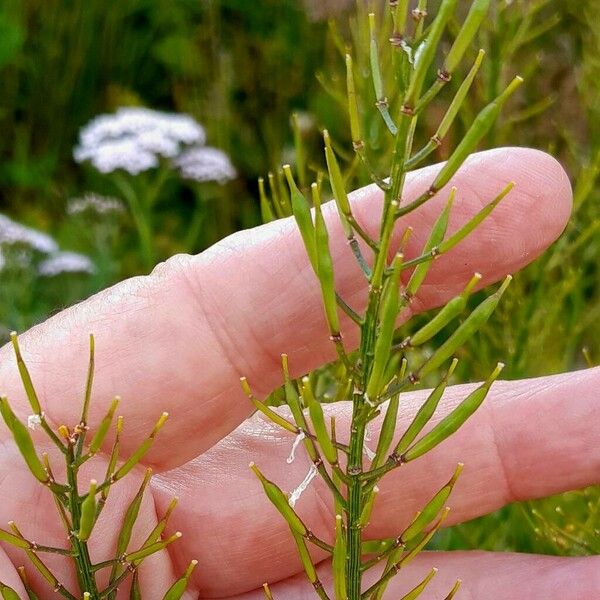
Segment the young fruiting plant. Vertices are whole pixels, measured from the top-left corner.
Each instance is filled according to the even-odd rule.
[[[10,531],[0,528],[0,541],[22,549],[35,569],[55,593],[68,600],[115,600],[119,588],[130,578],[130,599],[142,598],[138,576],[138,568],[149,557],[161,551],[181,537],[181,533],[177,532],[169,536],[162,536],[176,503],[174,499],[161,519],[138,547],[131,548],[131,540],[142,502],[152,476],[152,469],[147,469],[140,487],[127,508],[121,525],[113,558],[97,563],[92,562],[88,545],[114,485],[125,478],[141,462],[152,446],[156,437],[168,418],[167,412],[161,415],[149,435],[129,457],[120,457],[120,441],[123,430],[123,418],[117,415],[119,399],[114,398],[106,415],[92,432],[88,420],[94,372],[94,339],[90,336],[90,357],[87,381],[80,420],[74,426],[60,425],[55,432],[47,421],[30,375],[19,348],[17,336],[13,333],[11,337],[19,371],[32,412],[26,425],[15,415],[6,397],[0,398],[0,413],[14,440],[15,444],[33,476],[52,493],[60,521],[64,526],[68,543],[66,548],[45,546],[25,538],[14,521],[10,523]],[[114,439],[104,479],[81,482],[80,469],[93,459],[107,440],[111,428],[114,428]],[[48,453],[38,454],[29,429],[41,428],[58,450],[64,460],[66,481],[58,481]],[[78,590],[68,589],[44,562],[43,554],[60,555],[72,561],[77,578]],[[163,596],[163,600],[179,600],[183,595],[197,561],[192,561],[184,573]],[[5,600],[19,600],[19,595],[0,580],[0,596]],[[29,584],[26,570],[20,567],[19,573],[30,600],[39,598]],[[105,572],[109,573],[107,583],[99,585],[98,580],[106,581]]]
[[[307,576],[319,598],[341,600],[381,600],[389,583],[428,543],[447,517],[446,503],[461,471],[462,464],[408,525],[393,538],[373,540],[366,533],[381,480],[388,473],[423,456],[444,441],[467,421],[482,403],[503,368],[502,363],[448,415],[426,430],[457,364],[453,354],[487,322],[511,280],[509,275],[496,292],[463,317],[480,276],[476,273],[459,295],[447,303],[436,315],[411,334],[399,334],[398,323],[422,285],[434,260],[449,251],[470,234],[514,187],[509,182],[491,202],[452,235],[446,233],[456,189],[447,189],[447,184],[492,127],[503,106],[523,81],[517,76],[499,96],[482,109],[429,188],[415,199],[406,199],[404,190],[407,172],[422,163],[443,141],[471,88],[484,57],[484,51],[475,54],[471,70],[459,86],[431,141],[422,148],[413,147],[414,130],[433,99],[447,86],[469,49],[489,7],[490,0],[474,0],[461,26],[453,28],[458,0],[442,0],[436,15],[427,24],[427,0],[420,0],[412,11],[409,0],[391,0],[388,17],[392,25],[389,48],[394,66],[396,102],[389,102],[382,83],[376,14],[369,14],[370,37],[369,56],[377,108],[394,143],[389,171],[384,175],[373,172],[361,126],[360,109],[354,81],[353,58],[347,54],[347,98],[353,149],[384,196],[379,234],[375,240],[357,223],[330,135],[324,131],[325,156],[329,183],[348,243],[369,287],[364,312],[353,309],[335,290],[335,273],[321,201],[322,176],[311,187],[310,200],[297,184],[289,165],[282,169],[289,188],[284,195],[275,175],[269,178],[273,197],[268,197],[264,184],[260,185],[263,215],[268,219],[290,210],[296,221],[321,290],[325,315],[337,356],[337,398],[352,401],[352,419],[347,437],[338,435],[335,421],[327,422],[318,389],[309,375],[296,382],[290,378],[287,357],[283,356],[284,398],[291,417],[255,397],[246,378],[241,383],[255,407],[266,417],[301,440],[313,465],[299,492],[304,489],[312,476],[320,475],[331,492],[334,515],[331,525],[333,542],[318,538],[294,510],[298,489],[290,496],[251,464],[268,497],[288,524]],[[402,252],[412,231],[403,227],[403,218],[440,194],[447,195],[447,203],[433,226],[420,256],[408,260]],[[442,369],[446,370],[404,433],[395,435],[402,394]],[[309,551],[313,544],[331,555],[333,590],[327,590],[321,582]],[[347,349],[341,331],[341,311],[361,330],[358,351]],[[380,415],[384,415],[375,451],[366,459],[365,437],[369,424]],[[453,30],[457,32],[434,78],[430,75],[440,50],[442,37]],[[462,318],[460,323],[437,348],[431,343],[443,329]],[[417,598],[435,575],[435,569],[404,598]],[[375,582],[367,588],[362,579],[369,569],[379,569]],[[403,233],[400,249],[392,253],[392,234],[396,229]],[[453,598],[458,590],[458,582],[446,598]],[[265,597],[274,597],[266,584]]]

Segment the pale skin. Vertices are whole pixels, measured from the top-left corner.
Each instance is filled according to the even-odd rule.
[[[162,410],[171,416],[147,462],[158,472],[140,518],[139,542],[175,495],[181,497],[169,531],[181,530],[185,535],[167,552],[151,559],[140,572],[144,599],[157,600],[192,557],[199,560],[188,598],[262,599],[261,583],[269,581],[276,599],[312,600],[314,593],[304,579],[287,526],[265,498],[248,465],[251,460],[284,489],[290,491],[303,479],[309,463],[301,451],[292,466],[285,463],[294,438],[255,416],[245,422],[252,410],[238,383],[245,374],[260,397],[281,383],[279,355],[287,352],[296,377],[332,358],[317,286],[293,222],[286,220],[234,235],[195,257],[177,257],[158,267],[150,276],[131,279],[57,315],[21,336],[21,345],[50,423],[74,425],[78,420],[85,380],[88,332],[96,334],[97,368],[90,423],[98,423],[115,393],[123,397],[119,412],[125,419],[124,452],[131,451],[149,431]],[[599,399],[600,370],[591,369],[552,377],[495,384],[483,407],[458,433],[427,456],[386,477],[368,534],[380,538],[398,533],[420,507],[448,479],[459,461],[466,466],[450,501],[452,524],[490,512],[512,501],[539,497],[599,482],[600,467]],[[459,189],[449,229],[454,231],[512,180],[517,186],[479,230],[452,252],[437,261],[411,310],[418,311],[437,306],[462,289],[475,270],[482,273],[484,286],[515,272],[542,253],[563,231],[571,211],[571,187],[563,170],[553,158],[531,149],[502,149],[473,156],[451,183]],[[570,558],[469,552],[424,554],[389,588],[388,599],[399,598],[434,565],[440,570],[423,599],[444,598],[458,576],[465,582],[458,598],[469,600],[576,600],[600,597],[600,557]],[[28,474],[4,427],[0,426],[0,524],[14,518],[28,538],[49,545],[66,544],[50,495]],[[358,309],[366,290],[330,205],[328,212],[339,292]],[[138,483],[117,485],[91,545],[94,560],[109,559],[119,520]],[[329,492],[315,480],[301,498],[296,508],[317,534],[327,538],[333,525]],[[0,350],[0,387],[23,419],[30,414],[10,347]],[[416,229],[408,254],[416,255],[447,195],[443,193],[405,220]],[[373,187],[354,193],[353,202],[358,220],[375,235],[381,198]],[[0,578],[24,596],[15,568],[28,562],[21,552],[5,546],[0,549]],[[407,187],[407,201],[427,186],[437,167],[412,174]],[[62,558],[44,557],[64,584],[75,591],[74,577]],[[424,395],[416,392],[402,404],[399,429],[405,426]],[[465,386],[448,390],[436,420],[465,395]],[[349,348],[357,342],[357,330],[347,321],[343,332]],[[57,597],[33,575],[39,598]],[[347,422],[348,404],[335,408],[341,430]],[[106,459],[100,456],[98,469],[89,475],[101,477]],[[327,584],[328,565],[324,561],[319,568]],[[314,560],[325,561],[325,555],[316,551]]]

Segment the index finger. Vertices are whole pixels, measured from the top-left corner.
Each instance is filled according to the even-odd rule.
[[[124,451],[131,451],[145,435],[157,416],[166,409],[172,416],[151,459],[158,468],[170,469],[198,455],[236,427],[250,413],[250,405],[239,390],[239,375],[247,375],[259,393],[265,394],[281,383],[279,356],[285,351],[300,375],[333,357],[320,302],[320,293],[294,222],[287,219],[233,235],[198,256],[176,257],[159,266],[150,276],[129,279],[46,321],[24,335],[21,343],[48,418],[56,423],[76,423],[87,365],[87,333],[96,335],[96,379],[90,423],[98,422],[113,394],[121,394],[127,434],[123,441]],[[455,231],[512,180],[516,187],[477,231],[435,265],[415,304],[420,310],[436,306],[456,293],[475,270],[483,274],[486,285],[523,266],[542,252],[562,232],[571,208],[571,186],[561,166],[548,155],[534,150],[508,148],[473,155],[449,184],[459,188],[449,228]],[[327,210],[338,291],[354,306],[363,301],[366,285],[347,245],[332,204]],[[402,226],[413,225],[415,234],[410,252],[417,255],[446,198],[444,192],[407,217]],[[11,349],[0,350],[0,390],[10,397],[23,415],[28,412]],[[375,236],[382,194],[372,185],[353,194],[356,217]],[[406,195],[408,200],[427,188],[440,165],[414,172],[407,178]],[[349,347],[356,342],[356,331],[347,321],[342,329]]]

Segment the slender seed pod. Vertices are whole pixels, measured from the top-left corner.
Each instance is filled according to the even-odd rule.
[[[461,579],[457,580],[454,586],[450,592],[445,598],[444,600],[451,600],[455,597],[458,592],[461,585],[462,585],[462,581],[460,580]]]
[[[406,25],[410,6],[410,0],[398,0],[395,8],[392,13],[394,24],[394,36],[402,39],[405,34]]]
[[[323,133],[325,145],[325,154],[328,170],[330,182],[333,194],[340,216],[345,217],[342,221],[346,235],[348,236],[347,226],[349,227],[347,219],[351,214],[351,208],[340,168],[334,151],[331,143],[331,139],[328,131],[324,129]]]
[[[264,583],[263,586],[263,590],[266,600],[274,600],[273,596],[267,583]]]
[[[434,371],[438,368],[475,333],[487,322],[497,306],[503,294],[512,280],[512,276],[507,276],[499,290],[480,303],[460,326],[456,330],[432,355],[423,365],[419,370],[419,376],[422,377]]]
[[[303,381],[302,396],[307,404],[313,427],[317,440],[326,459],[331,465],[338,465],[338,460],[337,450],[334,446],[326,425],[322,405],[314,397],[310,388],[310,381]]]
[[[282,204],[281,196],[280,192],[278,188],[278,184],[277,180],[275,176],[271,171],[268,174],[269,189],[273,200],[272,204],[277,217],[280,218],[288,216],[285,209],[284,204]]]
[[[26,393],[29,402],[34,414],[39,415],[43,412],[29,372],[21,353],[17,335],[16,332],[11,332],[11,341],[15,354],[18,368]]]
[[[131,471],[144,457],[148,452],[152,446],[156,437],[164,425],[168,418],[168,413],[164,412],[156,423],[149,437],[145,439],[127,461],[118,469],[114,475],[114,480],[116,481],[121,479]]]
[[[441,244],[446,233],[451,209],[456,196],[456,188],[452,188],[448,200],[444,209],[434,224],[429,237],[423,249],[423,254],[430,252]],[[417,265],[406,287],[406,295],[409,299],[416,294],[426,277],[428,272],[431,267],[431,260],[430,261]]]
[[[423,531],[437,516],[444,507],[453,489],[456,482],[462,471],[464,465],[461,462],[457,467],[454,474],[448,483],[437,492],[400,536],[405,543],[413,539]]]
[[[149,545],[159,540],[163,532],[167,525],[171,515],[173,512],[178,502],[178,497],[174,497],[169,504],[163,516],[148,536],[144,542],[143,546]]]
[[[409,344],[413,347],[421,345],[428,341],[450,322],[464,311],[467,305],[468,300],[475,286],[481,279],[481,275],[477,272],[470,281],[465,289],[462,293],[451,300],[427,323],[424,326],[408,339]]]
[[[403,360],[403,354],[399,352],[394,352],[389,358],[386,365],[382,381],[384,386],[388,384],[398,373]]]
[[[399,441],[394,451],[394,455],[401,456],[405,452],[432,417],[447,386],[449,379],[453,373],[459,360],[455,358],[452,362],[448,371],[440,383],[429,395],[426,401],[420,408],[410,425]]]
[[[303,567],[310,582],[314,585],[319,581],[315,567],[307,547],[304,537],[292,529],[292,534],[296,543],[298,551]]]
[[[91,534],[96,521],[97,504],[96,500],[97,480],[91,480],[89,490],[87,495],[81,506],[81,514],[79,530],[77,534],[78,539],[82,541],[87,541]]]
[[[309,205],[305,198],[298,188],[294,180],[291,169],[289,165],[285,165],[283,168],[289,187],[291,199],[292,212],[295,219],[302,238],[310,261],[316,271],[317,260],[315,236],[314,227]]]
[[[304,524],[289,504],[287,496],[284,493],[276,484],[266,479],[254,463],[250,463],[250,467],[262,484],[266,494],[269,499],[277,509],[286,521],[293,532],[302,536],[307,535],[307,530]]]
[[[396,321],[400,310],[399,293],[400,277],[402,269],[403,255],[398,253],[394,260],[392,273],[387,282],[381,303],[380,320],[380,325],[374,352],[373,367],[367,385],[366,394],[370,399],[375,400],[381,390],[384,373],[392,344]]]
[[[488,204],[456,232],[441,243],[438,248],[439,254],[444,254],[454,247],[464,239],[483,222],[496,207],[512,190],[515,184],[512,182],[508,184],[494,200]]]
[[[497,119],[503,106],[516,90],[523,82],[522,77],[516,77],[509,85],[501,95],[483,109],[474,120],[471,126],[437,176],[430,189],[434,192],[443,188],[455,174],[466,159],[477,147],[478,144],[489,131]]]
[[[20,566],[22,567],[18,567],[18,573],[26,592],[29,600],[39,600],[38,596],[36,595],[31,586],[24,567]]]
[[[277,413],[272,409],[257,399],[252,392],[250,388],[246,377],[241,377],[240,380],[243,391],[251,401],[257,410],[264,414],[269,420],[286,430],[297,435],[299,432],[298,427]]]
[[[198,563],[198,561],[194,560],[191,561],[182,577],[175,582],[163,596],[163,600],[180,600],[186,591],[189,580],[194,570]]]
[[[405,106],[413,109],[420,95],[425,78],[437,51],[441,37],[448,22],[452,16],[456,8],[457,0],[443,0],[437,13],[436,17],[431,25],[427,39],[423,42],[414,65],[414,72],[409,85],[404,101]]]
[[[470,394],[448,415],[443,419],[429,432],[404,453],[404,458],[407,462],[411,461],[428,452],[445,440],[465,423],[481,405],[485,399],[493,382],[497,379],[504,366],[501,362],[496,368],[485,383]]]
[[[166,539],[142,548],[129,554],[125,555],[125,561],[131,563],[137,563],[137,562],[162,550],[182,537],[182,532],[176,532]]]
[[[1,582],[0,583],[0,593],[3,600],[20,600],[20,597],[16,591],[8,586]]]
[[[139,580],[139,571],[136,569],[133,574],[131,587],[130,592],[130,597],[129,595],[130,600],[142,600],[141,590]]]
[[[317,257],[317,272],[321,287],[323,302],[328,323],[331,332],[333,336],[339,335],[340,328],[335,287],[333,263],[329,247],[329,238],[327,229],[318,199],[318,187],[313,183],[313,196],[317,202],[315,206],[315,234]]]
[[[369,494],[369,495],[365,503],[359,520],[359,526],[364,529],[369,523],[374,503],[379,492],[379,488],[375,485]]]
[[[401,600],[415,600],[420,597],[423,592],[432,579],[434,578],[438,571],[438,568],[433,568],[425,578],[422,582],[401,598]]]
[[[11,432],[16,445],[31,472],[38,481],[45,484],[49,482],[49,477],[37,453],[31,437],[25,425],[16,417],[9,404],[7,398],[3,397],[0,400],[0,412],[8,428]]]
[[[28,541],[23,538],[16,535],[10,533],[0,528],[0,541],[11,545],[18,548],[25,549],[29,549],[31,545]]]
[[[294,142],[295,158],[296,170],[298,174],[299,183],[301,188],[303,189],[307,186],[306,167],[306,155],[302,135],[299,116],[298,113],[293,113],[291,117],[291,122],[293,134]]]
[[[96,454],[101,447],[111,426],[113,418],[120,401],[120,397],[116,396],[113,400],[106,415],[102,420],[96,432],[92,438],[89,449],[90,456]]]
[[[350,54],[346,54],[345,60],[346,64],[346,70],[347,92],[351,134],[353,143],[357,145],[362,143],[362,139],[360,127],[360,120],[357,101],[353,69],[353,61]]]
[[[347,600],[346,575],[346,549],[347,551],[346,537],[343,525],[343,520],[341,515],[337,513],[336,517],[335,530],[336,534],[332,560],[332,566],[334,581],[334,588],[335,600]]]
[[[473,0],[469,11],[446,57],[443,69],[447,74],[452,74],[462,59],[466,51],[471,44],[485,17],[487,15],[491,0]]]
[[[266,223],[274,221],[276,217],[273,213],[273,208],[272,210],[271,203],[266,194],[264,180],[261,176],[258,181],[260,204],[261,213],[262,221]]]
[[[297,425],[304,430],[306,429],[306,420],[303,413],[298,393],[289,375],[288,358],[286,354],[281,354],[282,362],[282,368],[284,375],[284,386],[286,401]]]
[[[397,419],[399,404],[399,394],[395,394],[389,401],[385,416],[380,430],[379,437],[374,459],[371,463],[371,469],[376,469],[381,465],[392,443],[396,428]]]

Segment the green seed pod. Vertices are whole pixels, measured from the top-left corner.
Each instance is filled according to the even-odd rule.
[[[375,485],[369,494],[369,495],[365,503],[359,519],[359,526],[364,529],[369,524],[375,500],[379,492],[379,488]]]
[[[23,538],[10,533],[0,528],[0,541],[22,549],[30,549],[30,543]]]
[[[462,59],[466,51],[470,46],[472,41],[477,33],[489,9],[490,0],[473,0],[468,14],[446,57],[443,68],[448,74],[452,74]]]
[[[49,482],[49,477],[40,460],[37,454],[31,437],[26,427],[16,416],[13,412],[6,397],[0,398],[0,412],[8,428],[12,433],[15,443],[31,472],[38,481],[45,484]]]
[[[380,316],[380,324],[375,346],[373,365],[367,386],[366,393],[369,399],[375,400],[380,392],[382,386],[384,373],[391,349],[396,322],[400,309],[399,295],[400,277],[402,269],[403,255],[397,254],[393,263],[393,271],[386,284],[381,303]]]
[[[15,590],[4,584],[4,583],[0,582],[0,593],[3,600],[20,600],[20,597]]]
[[[380,430],[379,437],[374,459],[371,463],[371,470],[378,468],[383,462],[392,443],[396,428],[397,419],[399,404],[399,394],[395,394],[389,401],[385,416]]]
[[[131,587],[130,592],[130,597],[129,595],[130,600],[142,600],[141,590],[139,580],[139,571],[136,569],[133,574]]]
[[[485,383],[473,392],[464,400],[448,415],[443,419],[428,433],[418,441],[404,454],[404,458],[407,462],[415,459],[430,451],[446,439],[457,430],[470,418],[483,402],[487,395],[492,384],[498,377],[504,366],[501,362],[494,371]]]
[[[348,105],[350,121],[350,125],[352,140],[355,145],[362,143],[362,138],[360,128],[360,122],[355,85],[354,78],[352,57],[348,54],[346,54],[346,77],[347,85]]]
[[[317,573],[303,536],[292,530],[292,534],[296,543],[299,555],[306,574],[309,580],[313,585],[318,583],[319,581]]]
[[[419,410],[408,428],[399,441],[394,451],[396,455],[401,456],[405,452],[432,417],[447,386],[448,382],[456,367],[458,360],[454,358],[447,373],[441,382],[430,394],[425,402]]]
[[[410,346],[415,347],[423,344],[428,341],[444,327],[460,314],[466,308],[469,297],[474,287],[481,279],[481,275],[476,273],[462,293],[448,302],[432,319],[412,336],[409,339]]]
[[[434,496],[418,514],[411,524],[404,531],[401,536],[404,543],[408,542],[423,532],[423,531],[437,516],[444,507],[453,489],[455,484],[463,469],[463,465],[461,462],[457,467],[453,476],[449,482],[437,492]]]
[[[296,169],[301,188],[303,189],[307,186],[306,173],[306,156],[300,122],[299,115],[296,113],[292,113],[291,122],[294,140],[295,158]]]
[[[183,576],[172,585],[163,597],[163,600],[180,600],[185,592],[191,576],[195,568],[199,561],[193,560],[188,566]]]
[[[176,532],[165,540],[157,542],[148,546],[143,547],[139,550],[125,555],[125,561],[131,563],[137,563],[150,556],[159,552],[182,537],[182,532]]]
[[[26,573],[25,568],[21,566],[22,567],[18,567],[18,573],[27,594],[29,600],[39,600],[38,596],[35,593],[32,589]]]
[[[430,252],[441,244],[446,233],[451,209],[456,195],[456,188],[452,188],[446,206],[434,224],[429,237],[423,249],[423,254]],[[418,291],[425,278],[431,266],[431,260],[417,265],[406,287],[406,295],[410,298],[414,296]]]
[[[405,106],[409,108],[414,108],[419,97],[428,71],[435,57],[441,37],[448,22],[452,16],[456,8],[457,0],[443,0],[435,18],[430,27],[429,33],[418,52],[418,57],[415,61],[414,70],[404,101]]]
[[[89,353],[88,368],[84,400],[81,417],[81,423],[87,424],[89,408],[90,404],[93,385],[95,368],[95,339],[93,334],[90,334],[89,339]]]
[[[24,361],[21,353],[16,332],[11,332],[11,340],[15,354],[18,368],[27,397],[34,414],[39,415],[42,413],[41,406],[34,387],[32,381],[30,374]]]
[[[123,478],[141,461],[148,452],[152,446],[156,437],[164,425],[168,418],[168,413],[164,412],[156,423],[149,437],[145,439],[131,456],[116,472],[114,476],[115,481]]]
[[[303,397],[308,403],[309,412],[317,440],[325,458],[331,465],[338,465],[338,460],[337,451],[330,437],[325,421],[322,405],[312,398],[312,393],[305,393],[306,385],[303,388]]]
[[[257,399],[251,391],[246,377],[242,377],[240,380],[243,390],[255,407],[258,410],[266,416],[270,420],[284,429],[298,435],[299,432],[298,427],[293,424],[266,405]]]
[[[79,531],[77,534],[78,539],[82,541],[87,541],[91,534],[96,521],[97,504],[96,500],[97,480],[91,480],[88,494],[81,506],[81,514]]]
[[[512,276],[508,276],[503,283],[498,291],[479,304],[467,318],[456,330],[434,353],[423,365],[419,370],[419,375],[422,377],[434,371],[438,368],[475,333],[486,323],[494,311],[508,286],[512,280]]]
[[[305,430],[306,428],[306,420],[300,404],[300,399],[294,383],[290,379],[288,363],[288,357],[286,354],[282,354],[282,368],[284,375],[284,386],[286,402],[298,427]]]
[[[276,218],[271,207],[271,203],[267,197],[265,187],[264,180],[261,176],[258,180],[259,194],[260,201],[261,215],[263,223],[273,222]]]
[[[112,402],[106,415],[101,422],[90,443],[89,452],[92,455],[96,454],[101,447],[111,426],[113,418],[120,401],[120,397],[115,397]]]
[[[453,588],[449,594],[448,594],[444,600],[452,600],[456,595],[457,594],[462,583],[461,579],[457,580]]]
[[[332,568],[334,580],[334,588],[335,600],[347,600],[346,575],[346,556],[347,546],[345,532],[343,526],[343,520],[341,515],[337,513],[335,528],[336,534],[332,560]]]
[[[327,229],[318,199],[318,192],[313,196],[317,202],[315,209],[315,234],[317,257],[317,272],[321,288],[324,307],[330,330],[333,335],[338,335],[340,330],[335,287],[333,263],[329,247],[329,238]],[[317,188],[316,184],[313,184],[313,193]]]
[[[517,76],[501,95],[483,109],[474,120],[470,128],[439,173],[431,187],[432,192],[442,189],[454,175],[467,158],[476,148],[479,143],[489,131],[494,123],[497,119],[504,104],[522,83],[523,79]]]
[[[310,261],[316,272],[317,258],[315,236],[313,223],[309,205],[305,198],[298,188],[294,180],[291,169],[289,165],[285,165],[283,168],[288,184],[290,192],[292,211],[305,246]]]
[[[464,239],[483,222],[496,207],[510,192],[514,187],[515,184],[511,182],[506,186],[498,196],[481,210],[462,227],[439,245],[438,250],[440,254],[444,254],[454,247]]]
[[[352,233],[348,225],[347,217],[351,216],[351,206],[347,195],[343,178],[336,156],[331,143],[331,139],[327,130],[324,130],[323,133],[325,145],[325,153],[331,187],[345,233],[348,238]]]
[[[400,39],[404,37],[405,33],[406,25],[408,19],[408,15],[410,6],[410,0],[398,0],[396,7],[393,11],[394,31],[395,36],[399,37]]]
[[[403,596],[401,600],[415,600],[420,597],[423,592],[432,579],[437,574],[438,570],[437,568],[433,568],[425,578],[422,582],[405,595]]]
[[[250,467],[262,484],[266,494],[269,499],[277,509],[289,525],[293,533],[303,536],[307,535],[307,530],[302,521],[290,506],[287,497],[281,489],[274,483],[266,479],[254,463],[250,463]]]
[[[267,583],[264,583],[263,586],[263,590],[266,600],[274,600],[273,596]]]

